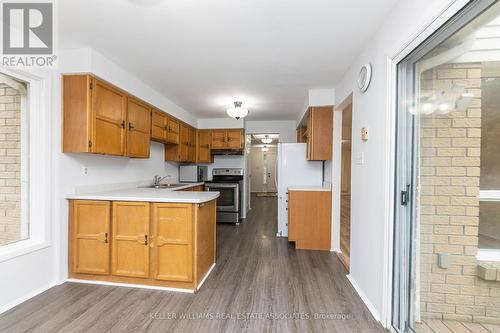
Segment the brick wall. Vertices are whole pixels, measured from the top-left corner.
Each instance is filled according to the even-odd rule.
[[[420,117],[419,188],[419,204],[420,264],[420,311],[422,319],[433,318],[490,323],[500,323],[500,282],[489,282],[482,280],[476,276],[477,265],[475,257],[478,247],[479,203],[476,197],[479,193],[481,132],[481,64],[454,64],[442,66],[424,73],[421,84],[424,95],[432,90],[439,91],[451,84],[464,87],[475,96],[469,108],[465,111],[454,111],[448,114],[433,114]],[[441,252],[451,254],[452,266],[446,270],[438,267],[438,256]]]
[[[0,245],[19,240],[21,236],[20,202],[21,190],[21,132],[20,121],[21,117],[20,106],[20,97],[19,92],[3,84],[0,84]]]

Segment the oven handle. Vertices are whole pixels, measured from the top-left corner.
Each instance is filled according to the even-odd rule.
[[[237,188],[238,186],[238,184],[206,184],[204,185],[208,188],[207,189],[213,188],[217,189],[218,188]]]

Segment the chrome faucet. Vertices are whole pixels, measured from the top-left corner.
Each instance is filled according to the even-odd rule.
[[[160,175],[155,175],[153,179],[153,186],[158,188],[159,186],[160,188],[160,184],[164,179],[172,177],[170,176],[172,175],[167,175],[163,177],[158,176]]]

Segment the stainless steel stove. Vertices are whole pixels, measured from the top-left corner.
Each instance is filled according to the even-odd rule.
[[[241,219],[242,209],[243,186],[244,172],[243,168],[216,168],[212,170],[212,180],[205,183],[205,187],[206,191],[216,191],[221,193],[217,200],[217,215],[216,219],[218,223],[232,223],[239,224]]]

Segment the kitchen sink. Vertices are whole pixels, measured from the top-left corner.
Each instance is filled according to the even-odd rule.
[[[172,189],[188,185],[190,184],[175,183],[171,183],[172,184],[149,185],[147,186],[141,186],[141,188],[150,188],[167,189]]]

